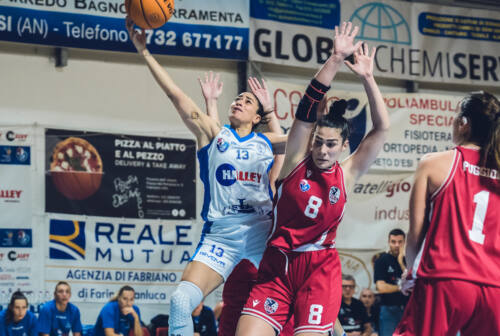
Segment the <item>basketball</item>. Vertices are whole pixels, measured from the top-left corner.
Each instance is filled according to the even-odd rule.
[[[173,13],[174,9],[174,0],[125,0],[126,11],[135,24],[145,29],[151,29],[158,28],[165,24],[169,20]]]

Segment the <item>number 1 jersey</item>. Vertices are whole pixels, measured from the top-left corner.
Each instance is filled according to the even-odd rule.
[[[287,251],[297,251],[301,252],[318,250],[335,247],[336,230],[344,214],[346,195],[342,169],[337,161],[330,170],[321,170],[316,167],[311,156],[308,156],[282,181],[278,188],[275,198],[273,227],[268,244]]]
[[[421,249],[415,261],[412,275],[421,278],[447,278],[465,280],[493,286],[500,286],[500,176],[498,171],[479,166],[480,154],[477,150],[458,146],[455,150],[453,163],[449,174],[443,185],[430,197],[430,212],[428,216],[429,225],[427,233]]]

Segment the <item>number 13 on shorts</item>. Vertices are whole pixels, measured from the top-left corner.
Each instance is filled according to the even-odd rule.
[[[323,310],[323,306],[318,304],[312,304],[310,305],[309,314],[308,323],[313,324],[321,324],[321,319]]]

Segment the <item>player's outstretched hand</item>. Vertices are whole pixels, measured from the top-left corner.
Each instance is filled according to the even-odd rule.
[[[222,92],[223,88],[223,83],[220,79],[220,74],[218,73],[214,74],[211,70],[208,74],[206,72],[204,79],[198,78],[201,87],[202,93],[206,101],[213,99],[218,99]]]
[[[131,40],[139,53],[143,52],[146,48],[146,35],[145,30],[141,28],[140,32],[134,29],[134,23],[132,19],[128,16],[126,18],[126,27],[129,34]]]
[[[265,112],[270,112],[273,110],[273,106],[269,91],[266,83],[263,78],[262,81],[262,85],[257,78],[253,77],[249,77],[248,80],[249,87],[250,87],[252,92],[257,98],[263,106]]]
[[[372,76],[373,76],[374,60],[376,49],[374,46],[370,52],[368,45],[365,43],[363,43],[361,47],[354,52],[354,64],[346,60],[344,62],[355,74],[362,78],[366,78]]]
[[[335,29],[334,45],[332,55],[336,56],[343,60],[347,57],[355,52],[361,45],[361,41],[354,44],[354,40],[359,30],[358,26],[353,27],[351,22],[343,22],[340,26],[336,26]]]

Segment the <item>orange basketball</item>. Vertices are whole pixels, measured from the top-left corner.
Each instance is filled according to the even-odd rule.
[[[168,21],[174,12],[174,0],[125,0],[125,6],[128,14],[134,22],[137,25],[145,29],[152,29],[160,27]]]

